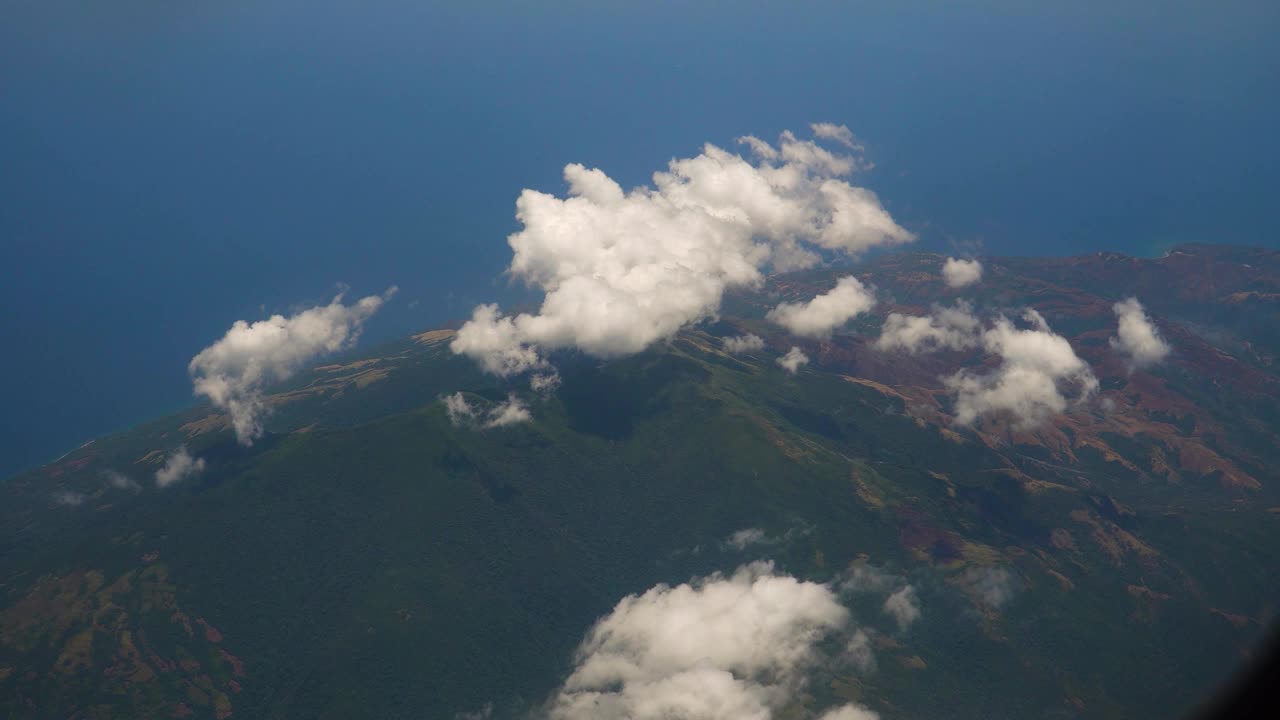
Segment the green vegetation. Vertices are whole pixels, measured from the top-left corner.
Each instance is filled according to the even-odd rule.
[[[0,708],[7,717],[448,717],[492,703],[499,717],[538,706],[565,676],[583,633],[624,595],[770,557],[789,573],[825,582],[861,556],[908,577],[919,593],[924,616],[901,635],[871,600],[851,599],[858,623],[880,630],[876,672],[814,678],[811,707],[850,696],[892,718],[952,718],[1172,716],[1205,695],[1259,637],[1277,594],[1278,487],[1273,396],[1206,387],[1218,367],[1175,364],[1159,372],[1169,401],[1138,403],[1123,426],[1075,416],[1058,435],[947,428],[913,407],[936,390],[936,359],[879,364],[860,339],[839,337],[793,378],[772,361],[790,341],[757,322],[762,303],[743,296],[729,304],[739,314],[632,358],[605,363],[571,357],[560,362],[563,385],[546,398],[524,391],[535,420],[489,431],[452,426],[439,396],[461,390],[476,404],[504,399],[508,387],[448,353],[445,343],[404,341],[363,354],[388,372],[362,386],[332,380],[341,371],[319,369],[278,390],[291,395],[267,421],[271,434],[250,448],[238,447],[228,429],[188,425],[211,414],[202,407],[110,437],[0,487]],[[1085,336],[1107,326],[1108,316],[1070,311],[1102,302],[1082,290],[1053,291],[1055,329]],[[934,296],[903,281],[937,258],[907,254],[869,269],[880,288],[926,305]],[[164,454],[185,443],[208,470],[162,491],[150,481]],[[971,570],[1006,569],[1013,597],[998,609],[975,601]],[[741,328],[774,335],[759,356],[724,356],[715,337]],[[1009,305],[1047,296],[1019,274],[983,291]],[[722,540],[749,526],[786,541],[738,551]],[[1180,462],[1222,457],[1260,487],[1231,486],[1220,469]],[[110,487],[103,470],[122,472],[143,486],[139,491]],[[59,490],[84,494],[78,507],[55,503]],[[1132,378],[1115,376],[1116,393],[1135,393]]]

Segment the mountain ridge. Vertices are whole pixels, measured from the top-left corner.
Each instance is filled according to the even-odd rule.
[[[984,281],[961,291],[947,288],[937,270],[943,256],[923,253],[884,254],[853,267],[770,277],[759,291],[728,296],[720,317],[637,356],[603,363],[569,353],[557,358],[563,384],[551,394],[528,391],[484,374],[448,349],[452,329],[442,328],[323,362],[268,394],[267,435],[248,448],[236,444],[224,418],[204,405],[99,440],[0,485],[0,691],[12,716],[449,717],[491,704],[496,717],[534,714],[570,670],[577,641],[624,595],[715,573],[764,555],[795,576],[838,585],[860,562],[909,579],[919,592],[924,618],[909,632],[878,624],[878,608],[849,603],[876,642],[877,671],[820,670],[788,712],[799,718],[841,698],[856,699],[888,717],[926,717],[942,701],[960,718],[996,715],[1090,717],[1187,709],[1231,669],[1273,620],[1280,478],[1268,465],[1277,447],[1275,337],[1255,330],[1276,319],[1279,252],[1212,249],[1208,263],[1095,255],[1059,260],[984,259]],[[961,297],[992,313],[1034,306],[1095,370],[1098,396],[1029,430],[997,417],[958,426],[942,375],[991,364],[975,349],[909,357],[877,350],[873,342],[888,312],[920,313]],[[881,303],[828,340],[796,339],[763,318],[778,301],[814,296],[848,272],[874,285]],[[1107,346],[1115,322],[1110,305],[1135,291],[1175,350],[1162,367],[1128,371]],[[490,431],[453,424],[440,398],[458,391],[479,408],[501,403],[514,390],[529,404],[531,422]],[[180,445],[208,464],[204,472],[160,490],[149,478]],[[722,348],[724,336],[759,334],[765,349],[735,356]],[[795,345],[811,362],[791,376],[773,361]],[[738,550],[728,537],[755,528],[768,542]],[[1211,297],[1185,290],[1212,273]],[[122,474],[133,486],[114,486],[106,471]]]

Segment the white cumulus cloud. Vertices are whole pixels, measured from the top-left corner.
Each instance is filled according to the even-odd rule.
[[[765,347],[765,343],[763,339],[756,335],[750,333],[745,335],[725,338],[723,341],[723,345],[726,351],[732,354],[738,354],[762,351]]]
[[[943,275],[947,285],[952,288],[960,288],[977,283],[981,278],[983,271],[983,265],[977,260],[967,260],[948,257],[943,266]]]
[[[1019,427],[1028,428],[1040,423],[1049,416],[1063,412],[1068,406],[1067,392],[1075,396],[1073,402],[1082,402],[1098,389],[1098,382],[1089,365],[1076,355],[1069,342],[1063,337],[1052,332],[1044,318],[1034,310],[1028,309],[1023,317],[1033,329],[1016,328],[1008,318],[1001,316],[982,335],[982,346],[987,352],[1001,356],[1001,365],[985,375],[963,370],[943,379],[945,384],[955,395],[955,416],[958,424],[970,424],[982,415],[1001,412],[1011,415]]]
[[[313,358],[350,347],[358,337],[363,325],[397,290],[393,287],[381,296],[364,297],[351,306],[342,305],[342,294],[337,295],[328,305],[310,308],[287,318],[278,314],[251,324],[242,320],[237,320],[222,338],[199,353],[188,363],[195,394],[206,396],[214,406],[229,413],[239,443],[249,445],[263,433],[261,421],[265,411],[263,388],[268,383],[286,380]]]
[[[593,627],[576,654],[574,669],[550,703],[552,720],[597,720],[601,718],[627,718],[631,720],[770,720],[804,685],[806,673],[824,661],[817,643],[846,629],[850,616],[827,586],[778,574],[770,563],[752,563],[726,577],[718,574],[674,587],[661,584],[640,595],[628,596]],[[875,715],[844,714],[833,718],[871,718]],[[852,711],[868,712],[857,706],[848,706]]]
[[[980,343],[981,323],[968,303],[961,299],[952,308],[936,306],[929,316],[910,316],[895,312],[888,315],[875,345],[879,349],[887,351],[901,350],[910,353],[929,352],[944,349],[961,350],[974,347]]]
[[[837,154],[787,132],[776,147],[758,138],[741,138],[753,153],[750,160],[709,144],[696,157],[671,160],[666,171],[654,173],[652,185],[625,191],[603,171],[576,164],[566,165],[567,198],[525,189],[516,202],[516,215],[523,228],[507,239],[514,253],[508,273],[545,293],[538,312],[505,315],[494,305],[479,305],[451,343],[452,351],[474,358],[485,370],[502,376],[546,368],[546,353],[571,347],[601,359],[633,354],[691,324],[716,315],[726,289],[758,285],[765,267],[787,270],[813,266],[823,250],[856,255],[872,247],[909,242],[915,237],[896,223],[871,191],[849,185],[842,177],[857,166],[852,156]]]
[[[155,474],[155,482],[158,487],[163,488],[182,480],[200,473],[205,469],[206,465],[204,458],[195,458],[190,454],[185,446],[181,446],[169,455],[165,463]]]
[[[797,373],[800,367],[809,363],[809,357],[798,347],[793,346],[785,355],[777,359],[777,363],[789,373],[793,375]]]
[[[853,276],[846,276],[839,279],[835,287],[830,291],[815,297],[807,303],[782,303],[768,312],[767,319],[784,327],[794,334],[807,337],[822,338],[829,337],[834,330],[854,317],[871,309],[875,304],[875,295]]]
[[[1113,310],[1118,319],[1118,334],[1110,339],[1110,346],[1127,357],[1131,368],[1136,369],[1149,366],[1161,362],[1170,352],[1170,346],[1161,336],[1135,296],[1113,304]]]

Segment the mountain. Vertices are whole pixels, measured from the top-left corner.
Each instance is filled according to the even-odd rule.
[[[237,444],[226,417],[206,405],[95,441],[0,486],[0,709],[13,718],[259,717],[374,718],[522,717],[539,712],[583,658],[583,638],[626,597],[770,560],[772,572],[838,589],[866,646],[826,649],[776,716],[801,719],[851,700],[887,718],[1174,717],[1191,709],[1246,660],[1274,619],[1280,567],[1280,251],[1194,244],[1150,260],[1106,253],[1066,258],[983,258],[984,280],[961,292],[943,282],[939,255],[888,253],[854,267],[772,276],[760,290],[728,297],[721,315],[639,355],[606,362],[569,354],[557,358],[560,386],[539,392],[494,378],[449,350],[453,329],[437,329],[318,366],[272,391],[266,436],[247,448]],[[1090,367],[1098,388],[1034,425],[1000,413],[958,422],[953,374],[990,372],[999,362],[978,346],[915,354],[880,350],[875,341],[890,313],[921,316],[960,298],[985,312],[1016,316],[1030,306]],[[778,302],[814,297],[849,272],[876,291],[880,304],[827,340],[798,340],[764,318]],[[1114,350],[1115,303],[1136,294],[1172,351],[1160,364],[1137,368]],[[482,414],[513,394],[531,413],[527,421],[485,428]],[[725,337],[759,335],[763,347],[729,354]],[[794,346],[810,360],[793,375],[775,361]],[[462,419],[442,399],[455,393],[480,415]],[[156,472],[167,466],[176,480],[158,488]]]

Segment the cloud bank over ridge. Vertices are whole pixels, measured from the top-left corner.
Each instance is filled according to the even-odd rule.
[[[853,135],[840,125],[815,124],[815,136],[841,147],[839,153],[785,131],[776,146],[752,136],[739,139],[750,151],[749,159],[707,143],[696,157],[671,160],[666,170],[654,173],[652,185],[627,191],[602,171],[570,163],[563,172],[570,191],[564,198],[533,190],[522,191],[515,212],[524,228],[507,239],[514,253],[508,273],[545,293],[538,312],[504,315],[496,305],[480,305],[451,344],[453,352],[471,357],[490,373],[506,376],[547,367],[546,353],[570,347],[602,359],[636,353],[692,324],[716,315],[726,289],[759,285],[765,267],[783,271],[815,266],[824,251],[855,256],[871,248],[909,242],[915,237],[895,222],[872,191],[850,185],[844,178],[862,167]]]

